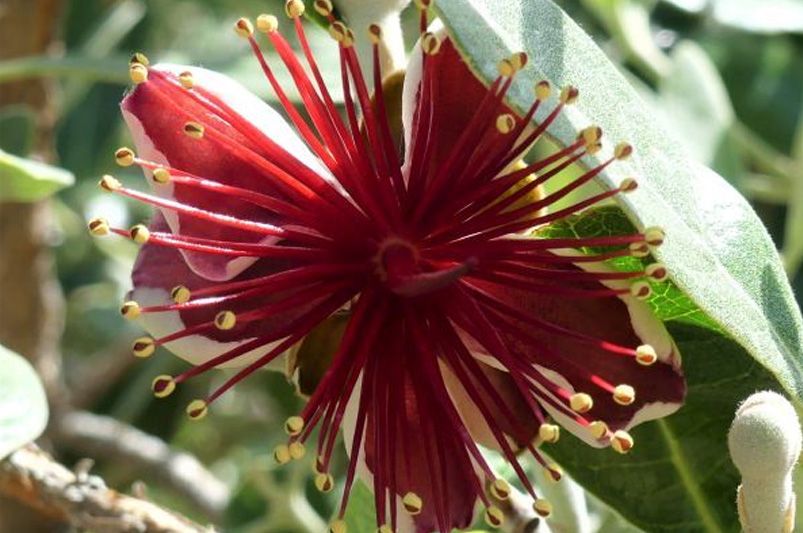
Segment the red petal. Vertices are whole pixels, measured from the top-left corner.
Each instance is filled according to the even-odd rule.
[[[133,288],[131,296],[140,306],[159,306],[173,304],[170,291],[181,284],[193,291],[220,285],[200,276],[191,270],[176,249],[146,243],[141,247],[132,274]],[[165,346],[177,355],[194,364],[199,364],[255,338],[267,335],[286,325],[307,307],[302,307],[291,312],[275,314],[261,320],[241,323],[229,330],[219,330],[213,326],[203,331],[166,343]],[[217,313],[223,310],[230,310],[236,313],[266,305],[273,300],[274,295],[249,298],[239,302],[193,309],[147,313],[141,315],[142,326],[156,339],[212,321]],[[283,266],[275,260],[270,261],[261,259],[245,272],[236,277],[233,281],[242,281],[268,275],[281,270]],[[264,345],[222,366],[237,367],[248,364],[268,349]],[[167,224],[158,212],[150,226],[151,231],[168,231]]]
[[[171,83],[153,74],[148,81],[138,85],[122,102],[123,115],[132,133],[138,152],[142,158],[211,180],[282,198],[270,177],[253,163],[238,156],[238,150],[251,150],[269,160],[270,154],[247,138],[241,130],[204,106],[186,90],[167,92]],[[191,71],[197,87],[214,95],[235,111],[243,121],[250,123],[305,165],[323,176],[329,175],[278,113],[234,81],[222,75],[197,68],[165,65],[154,67],[155,71],[176,73]],[[182,203],[246,220],[274,223],[281,223],[277,216],[263,208],[241,200],[223,197],[218,193],[168,184],[154,188],[156,193],[172,197]],[[264,237],[250,232],[217,225],[164,210],[165,217],[174,233],[211,239],[256,242]],[[253,259],[239,259],[182,251],[192,270],[203,277],[216,280],[229,280],[253,263]],[[198,122],[208,128],[212,126],[237,144],[238,148],[227,147],[207,138],[195,139],[184,134],[184,126],[189,121]]]
[[[471,463],[463,460],[463,454],[447,443],[456,441],[447,434],[452,429],[442,426],[434,415],[434,406],[418,397],[409,379],[398,384],[402,391],[404,411],[392,413],[396,423],[395,453],[390,466],[384,465],[386,470],[395,469],[397,493],[396,501],[399,533],[440,531],[436,502],[447,497],[443,511],[451,518],[450,527],[446,530],[467,528],[472,523],[477,497],[472,485],[477,474]],[[374,431],[377,420],[384,422],[384,406],[372,406],[366,421],[366,435],[357,468],[358,473],[370,487],[375,487],[375,473],[377,466]],[[352,441],[359,394],[355,393],[349,402],[343,424],[345,443],[349,446]],[[400,501],[408,491],[414,492],[424,502],[420,513],[410,518]],[[433,465],[438,473],[434,476],[429,468]],[[427,429],[423,429],[429,424],[435,424]]]
[[[437,73],[432,95],[421,95],[422,67],[421,52],[418,46],[413,50],[405,77],[402,104],[402,112],[405,134],[405,146],[410,150],[412,132],[414,131],[413,116],[421,98],[430,99],[434,110],[434,116],[429,161],[433,168],[437,168],[444,162],[471,120],[479,104],[488,93],[488,89],[469,69],[445,31],[438,31],[437,34],[442,40],[440,51],[435,55],[426,58],[433,63],[432,72]],[[425,109],[430,103],[425,101],[424,105]],[[502,112],[509,112],[506,106]]]
[[[663,326],[645,303],[630,296],[602,298],[574,298],[550,294],[538,294],[486,285],[485,289],[501,300],[533,316],[578,333],[631,348],[644,344],[653,345],[660,359],[651,366],[642,366],[631,357],[612,354],[596,346],[516,321],[519,334],[512,334],[510,327],[500,329],[512,354],[536,365],[549,380],[570,392],[582,392],[592,395],[594,407],[584,415],[589,421],[602,420],[613,430],[629,428],[639,423],[667,415],[679,408],[684,399],[686,390],[685,380],[680,370],[677,349]],[[592,381],[592,376],[598,376],[613,385],[628,384],[636,390],[635,401],[629,405],[620,405],[614,401],[613,396]],[[562,424],[579,437],[593,445],[605,444],[592,438],[584,427],[542,401],[542,406]]]

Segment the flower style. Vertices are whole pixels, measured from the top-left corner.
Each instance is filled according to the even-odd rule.
[[[373,78],[366,80],[355,51],[353,30],[334,18],[329,0],[315,1],[339,46],[345,111],[341,117],[321,76],[302,27],[303,2],[290,0],[285,7],[303,52],[304,66],[279,31],[277,17],[262,14],[256,22],[290,73],[304,106],[296,110],[260,48],[251,22],[240,18],[235,31],[247,40],[292,125],[277,112],[225,76],[198,68],[150,64],[140,53],[133,57],[129,72],[136,85],[121,106],[138,150],[118,149],[117,163],[140,166],[152,182],[152,194],[128,188],[108,175],[101,180],[102,188],[160,208],[152,224],[124,230],[97,218],[89,223],[93,234],[117,233],[143,244],[133,272],[134,291],[121,310],[129,318],[140,317],[152,336],[136,340],[133,352],[145,358],[163,345],[195,365],[181,375],[156,377],[152,391],[161,398],[192,377],[217,367],[237,367],[238,372],[208,397],[190,403],[187,415],[198,420],[218,397],[254,371],[278,361],[321,324],[340,316],[348,320],[331,361],[302,412],[286,421],[288,442],[274,450],[280,464],[300,457],[317,427],[316,486],[326,492],[335,486],[329,470],[336,435],[342,427],[350,457],[340,510],[330,529],[345,532],[343,517],[353,482],[359,474],[374,490],[378,531],[447,531],[468,526],[479,502],[490,525],[499,526],[504,518],[499,504],[512,489],[489,468],[478,445],[496,448],[510,462],[541,517],[551,511],[523,472],[518,453],[528,452],[557,480],[561,469],[545,460],[536,446],[557,441],[562,426],[589,444],[627,453],[635,443],[627,430],[635,424],[672,413],[686,393],[677,348],[646,302],[652,282],[667,279],[666,268],[655,262],[636,272],[614,271],[605,261],[626,256],[645,258],[665,238],[661,229],[649,228],[633,234],[587,238],[549,238],[542,228],[636,187],[634,179],[565,208],[552,206],[616,161],[628,158],[633,148],[619,143],[613,156],[546,196],[541,186],[571,164],[600,150],[601,129],[592,126],[581,131],[574,143],[528,165],[521,159],[579,93],[567,86],[554,98],[548,81],[537,83],[532,107],[519,115],[505,104],[505,94],[528,59],[524,52],[499,61],[499,76],[487,88],[468,70],[451,38],[428,22],[429,2],[419,1],[421,35],[404,78],[402,111],[404,150],[397,148],[379,65],[380,28],[372,24]]]

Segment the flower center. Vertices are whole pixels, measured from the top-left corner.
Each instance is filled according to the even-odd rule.
[[[378,263],[378,268],[377,272],[379,277],[388,287],[392,287],[406,278],[421,272],[419,252],[413,244],[403,239],[397,238],[389,238],[380,245],[376,259]]]
[[[417,248],[411,242],[398,238],[390,238],[382,243],[377,254],[378,272],[379,278],[390,291],[400,296],[411,297],[419,296],[437,291],[447,287],[458,280],[475,266],[477,262],[474,257],[456,264],[440,264],[422,257]]]

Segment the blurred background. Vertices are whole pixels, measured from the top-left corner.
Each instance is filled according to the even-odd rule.
[[[227,377],[222,371],[193,380],[168,399],[155,401],[149,389],[153,375],[180,373],[185,364],[165,352],[142,362],[130,356],[130,341],[142,333],[119,316],[118,307],[127,289],[136,246],[122,239],[91,239],[84,221],[99,214],[124,227],[148,218],[146,208],[102,193],[96,185],[99,176],[108,172],[136,184],[139,171],[116,167],[112,155],[117,147],[131,144],[117,108],[128,84],[127,57],[140,50],[153,60],[200,65],[227,73],[270,101],[272,96],[247,48],[230,29],[236,17],[283,11],[283,2],[272,0],[0,0],[0,155],[47,162],[53,167],[30,166],[29,173],[39,177],[34,188],[0,182],[0,343],[29,358],[43,379],[51,407],[51,423],[41,444],[67,466],[87,456],[96,460],[92,469],[111,487],[143,496],[202,524],[215,523],[225,532],[323,532],[339,491],[323,496],[312,487],[309,460],[275,469],[269,453],[283,438],[282,421],[300,407],[294,391],[281,374],[258,373],[223,397],[212,416],[201,422],[186,422],[184,405]],[[771,232],[798,295],[803,292],[803,2],[796,0],[566,0],[558,2],[589,32],[644,96],[659,122],[688,147],[689,155],[714,168],[749,198]],[[8,499],[0,498],[0,532],[61,531],[65,527]],[[336,50],[324,31],[310,24],[310,36],[326,77],[338,85]],[[624,528],[601,510],[594,529],[620,531]],[[416,37],[414,12],[405,17],[409,37]]]

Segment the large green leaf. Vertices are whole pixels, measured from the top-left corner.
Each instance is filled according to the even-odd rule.
[[[0,150],[0,201],[34,201],[46,197],[64,187],[71,185],[75,181],[71,172],[36,161],[15,156]]]
[[[0,345],[0,460],[16,449],[38,437],[44,429],[48,418],[48,407],[44,390],[36,373],[24,358]]]
[[[566,145],[589,123],[599,124],[612,142],[627,140],[635,145],[637,153],[628,163],[613,165],[599,176],[601,186],[612,189],[626,176],[638,176],[640,190],[617,200],[625,217],[606,209],[571,222],[572,231],[583,236],[621,230],[628,221],[639,228],[657,225],[667,230],[666,243],[654,253],[670,269],[672,282],[658,287],[652,303],[679,343],[690,388],[686,405],[672,418],[636,429],[637,450],[626,458],[585,447],[569,439],[553,453],[578,481],[639,526],[649,530],[716,531],[737,529],[734,499],[738,478],[729,461],[725,445],[728,423],[739,400],[758,388],[782,388],[799,400],[803,386],[803,329],[799,313],[769,235],[744,199],[716,173],[692,161],[679,142],[658,126],[638,96],[592,40],[550,0],[440,0],[436,6],[471,67],[486,81],[496,76],[497,60],[524,49],[531,59],[510,91],[510,102],[521,110],[532,102],[532,86],[544,78],[559,86],[571,84],[580,88],[581,98],[549,132],[559,144]],[[598,161],[588,158],[584,163],[591,165]],[[609,149],[597,157],[608,158]]]

